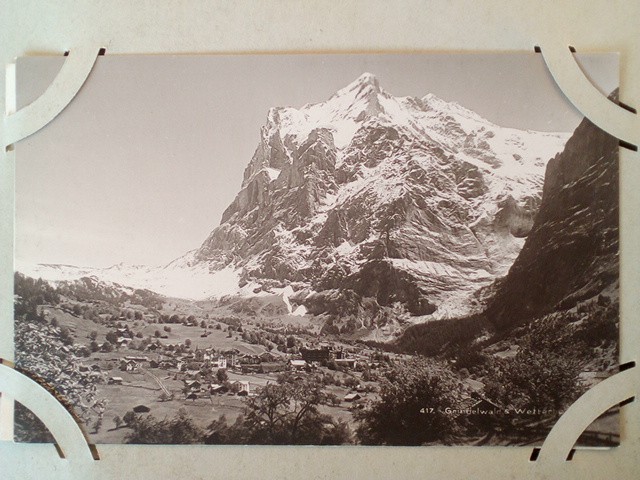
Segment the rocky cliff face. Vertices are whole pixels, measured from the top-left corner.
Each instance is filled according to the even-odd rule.
[[[206,266],[211,273],[223,270],[237,272],[239,293],[273,292],[293,286],[292,303],[319,305],[318,296],[339,298],[336,292],[354,292],[356,296],[375,298],[382,306],[401,301],[415,315],[453,316],[469,312],[472,292],[507,272],[529,232],[540,203],[545,163],[563,148],[567,134],[531,132],[499,127],[454,103],[448,103],[434,96],[397,98],[383,90],[374,76],[366,73],[325,102],[300,108],[271,108],[256,151],[246,169],[240,192],[224,213],[219,227],[215,228],[199,249],[173,263],[178,267]]]
[[[487,311],[487,318],[500,327],[508,327],[549,312],[569,308],[583,300],[604,292],[617,296],[618,274],[619,199],[617,141],[585,119],[578,127],[563,151],[550,161],[546,170],[542,201],[538,214],[521,252],[497,292]]]

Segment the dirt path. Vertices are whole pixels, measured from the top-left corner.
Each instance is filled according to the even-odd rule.
[[[171,393],[169,391],[159,378],[154,374],[149,371],[142,368],[139,369],[144,373],[147,374],[152,377],[159,386],[164,393],[169,397],[171,397]]]

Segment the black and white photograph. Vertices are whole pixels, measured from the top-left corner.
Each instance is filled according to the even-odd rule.
[[[565,410],[592,386],[619,371],[619,198],[618,141],[583,117],[562,94],[537,53],[456,54],[109,55],[101,56],[76,98],[46,128],[16,145],[15,283],[14,302],[16,368],[51,391],[73,415],[92,444],[118,444],[478,446],[539,446]],[[60,69],[64,57],[21,57],[17,64],[17,105],[27,105],[41,94]],[[575,55],[586,76],[613,102],[617,101],[619,58],[612,54]],[[611,447],[619,444],[619,410],[608,410],[578,440],[580,446]],[[46,428],[26,407],[15,405],[15,441],[54,442]]]

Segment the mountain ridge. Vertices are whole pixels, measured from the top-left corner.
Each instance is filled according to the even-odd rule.
[[[213,230],[195,255],[196,263],[207,263],[217,269],[233,264],[243,268],[243,281],[258,283],[273,279],[280,288],[291,282],[304,291],[295,298],[300,302],[320,289],[352,289],[386,304],[407,296],[397,289],[389,294],[363,284],[359,270],[370,260],[379,266],[364,271],[385,271],[393,277],[412,277],[413,291],[421,297],[409,310],[416,315],[433,314],[441,300],[429,301],[428,296],[442,297],[443,291],[461,287],[468,296],[478,280],[484,283],[504,273],[517,254],[538,207],[544,165],[562,146],[565,135],[501,129],[473,112],[430,95],[422,97],[395,97],[383,90],[374,76],[366,73],[324,102],[295,108],[271,109],[254,156],[245,171],[241,191],[224,213],[219,227]],[[430,281],[424,277],[452,269],[458,272]],[[395,260],[410,260],[412,266]]]
[[[143,267],[121,273],[145,288],[169,291],[172,283],[183,283],[178,292],[187,298],[277,292],[292,286],[292,306],[318,304],[318,296],[335,297],[334,291],[352,291],[361,298],[372,297],[382,306],[400,302],[414,315],[429,315],[442,318],[463,314],[473,309],[473,292],[506,273],[518,254],[539,207],[545,163],[562,149],[569,134],[525,131],[500,127],[459,105],[428,94],[421,97],[395,97],[383,89],[375,75],[365,73],[325,101],[297,108],[271,107],[254,155],[245,170],[239,193],[223,213],[221,221],[200,246],[159,269]]]

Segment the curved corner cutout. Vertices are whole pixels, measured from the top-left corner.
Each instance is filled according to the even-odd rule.
[[[70,103],[85,82],[95,63],[99,49],[94,47],[79,47],[72,50],[69,55],[65,57],[65,62],[55,79],[43,94],[33,102],[16,112],[8,115],[5,119],[4,147],[12,144],[35,133],[50,122]]]
[[[569,457],[576,442],[585,429],[600,415],[610,408],[637,394],[636,390],[637,374],[638,369],[633,368],[614,375],[594,386],[579,398],[560,418],[549,433],[542,446],[537,459],[537,463],[564,463]]]
[[[0,364],[0,391],[9,394],[17,401],[33,412],[45,425],[54,437],[62,450],[66,459],[73,461],[95,461],[91,450],[82,432],[70,413],[45,389],[34,381],[7,366]]]
[[[541,52],[548,69],[558,86],[573,105],[586,117],[601,129],[621,140],[636,145],[640,144],[640,117],[630,111],[620,107],[607,99],[591,82],[584,74],[575,60],[570,49],[564,46],[541,44]]]

